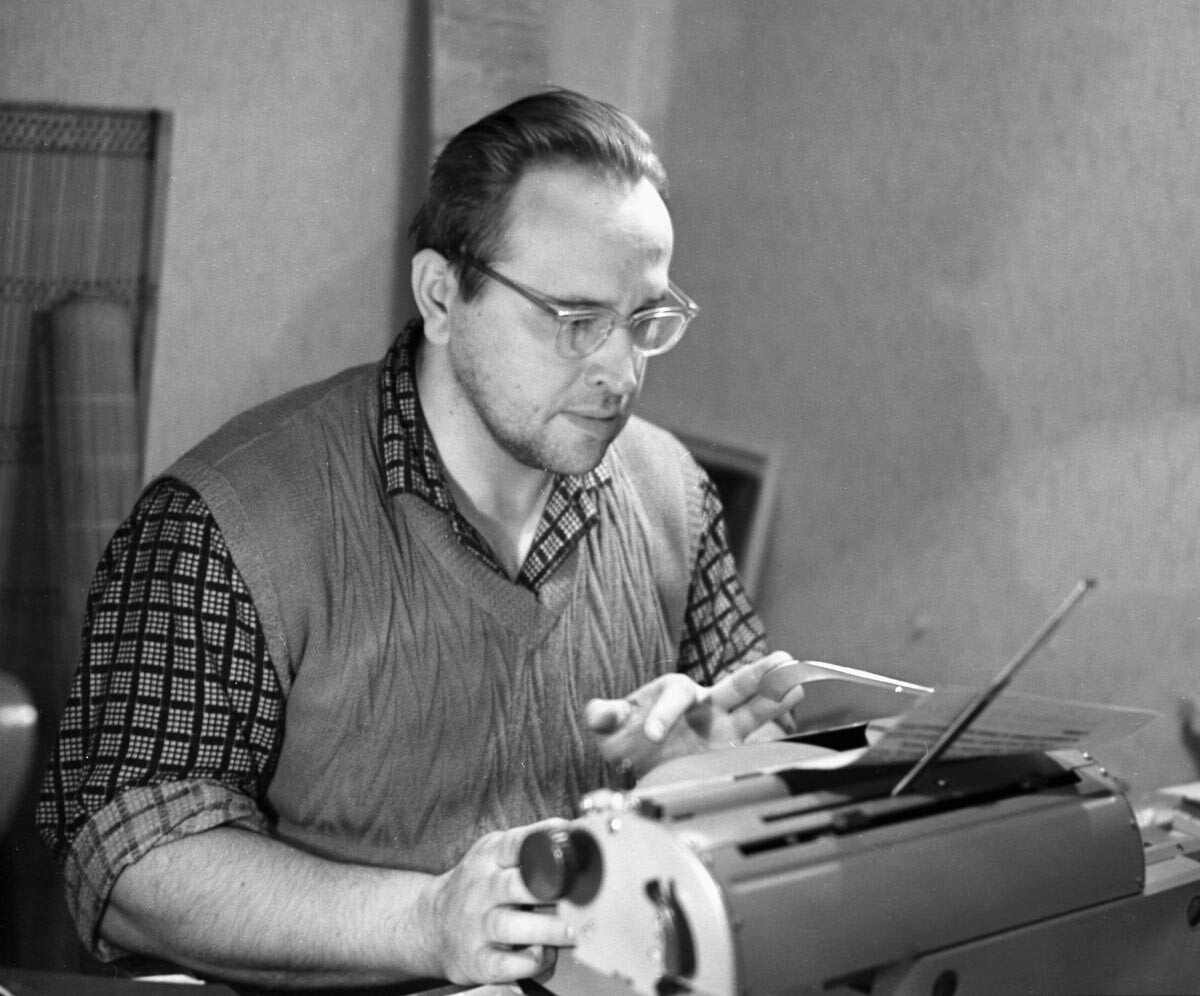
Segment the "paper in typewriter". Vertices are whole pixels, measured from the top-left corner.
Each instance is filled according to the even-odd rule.
[[[946,758],[979,757],[1094,746],[1119,740],[1139,730],[1160,715],[1152,710],[1064,700],[1006,691],[986,708],[947,751]],[[893,763],[919,760],[973,699],[981,693],[978,688],[945,685],[924,696],[901,715],[868,723],[868,740],[873,741],[855,763]]]
[[[922,687],[883,676],[806,660],[780,677],[780,686],[799,680],[805,683],[805,698],[791,713],[801,737],[753,743],[732,750],[680,757],[659,766],[639,781],[640,789],[702,779],[738,777],[749,771],[765,772],[778,768],[833,770],[861,765],[912,765],[924,758],[942,734],[982,692],[979,688],[963,686]],[[1160,715],[1152,710],[1064,700],[1005,690],[966,728],[944,757],[951,759],[1041,752],[1060,749],[1089,749],[1130,736]],[[864,728],[869,746],[839,750],[815,749],[801,738],[807,735],[849,727]],[[785,688],[774,688],[773,697],[782,698]]]
[[[813,733],[848,725],[866,725],[869,748],[842,752],[813,762],[818,767],[851,764],[913,763],[921,759],[983,689],[974,687],[949,685],[935,689],[847,667],[815,661],[794,661],[768,673],[763,682],[773,682],[769,694],[780,700],[793,682],[804,682],[805,698],[791,713],[797,733]],[[1160,715],[1152,710],[1056,699],[1005,690],[961,734],[944,756],[948,758],[980,757],[1093,746],[1124,739]]]

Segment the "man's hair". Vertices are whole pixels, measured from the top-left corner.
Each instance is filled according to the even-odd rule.
[[[668,178],[647,134],[629,115],[614,106],[566,89],[555,88],[519,99],[466,127],[449,141],[434,162],[427,194],[408,230],[416,252],[426,248],[437,250],[455,267],[463,300],[472,299],[482,279],[474,268],[462,264],[463,254],[488,263],[503,250],[509,222],[508,213],[514,189],[527,171],[541,166],[576,165],[598,172],[611,181],[635,184],[645,177],[666,200]]]

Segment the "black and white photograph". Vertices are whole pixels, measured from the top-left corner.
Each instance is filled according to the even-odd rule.
[[[0,996],[1112,996],[1200,994],[1200,0],[0,0]]]

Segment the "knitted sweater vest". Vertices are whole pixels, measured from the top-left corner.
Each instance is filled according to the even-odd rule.
[[[632,419],[609,452],[613,484],[598,491],[599,521],[536,595],[493,571],[456,540],[447,517],[413,494],[387,495],[379,440],[378,365],[355,368],[238,416],[165,472],[194,487],[208,504],[249,587],[286,700],[284,740],[265,803],[279,837],[316,853],[343,860],[433,872],[449,869],[482,833],[571,812],[580,795],[607,782],[607,769],[581,721],[590,697],[620,697],[674,667],[702,518],[697,466],[676,439],[639,419]]]

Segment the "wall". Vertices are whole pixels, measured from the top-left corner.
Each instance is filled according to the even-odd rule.
[[[0,0],[0,99],[162,110],[172,116],[162,278],[144,467],[152,474],[232,414],[269,395],[357,362],[378,358],[391,335],[395,315],[405,316],[407,267],[397,282],[398,214],[408,212],[427,163],[426,30],[420,5],[401,0],[170,0],[105,0],[100,4],[61,0]],[[75,967],[76,945],[49,857],[22,822],[0,854],[0,956],[16,964],[59,969]]]
[[[546,9],[549,81],[613,103],[630,113],[657,140],[665,139],[667,121],[671,113],[672,71],[676,41],[677,0],[553,0]]]
[[[173,115],[163,271],[145,463],[152,474],[232,414],[260,399],[354,363],[378,357],[391,335],[395,292],[397,200],[403,196],[406,163],[424,151],[424,137],[405,133],[412,89],[424,94],[423,67],[409,50],[413,6],[403,0],[257,0],[252,4],[234,0],[105,0],[104,4],[52,0],[1,0],[0,5],[0,99],[164,109]]]
[[[1180,743],[1177,710],[1200,691],[1200,335],[1200,225],[1197,218],[1200,49],[1200,5],[1193,3],[976,3],[912,0],[889,3],[694,0],[677,23],[669,123],[661,144],[672,178],[678,246],[673,274],[704,308],[688,340],[654,366],[644,407],[660,419],[738,438],[778,440],[789,454],[762,608],[776,644],[803,655],[879,669],[934,683],[983,680],[1012,656],[1082,575],[1101,583],[1015,685],[1023,690],[1159,709],[1165,717],[1141,735],[1098,752],[1138,789],[1197,776]]]

